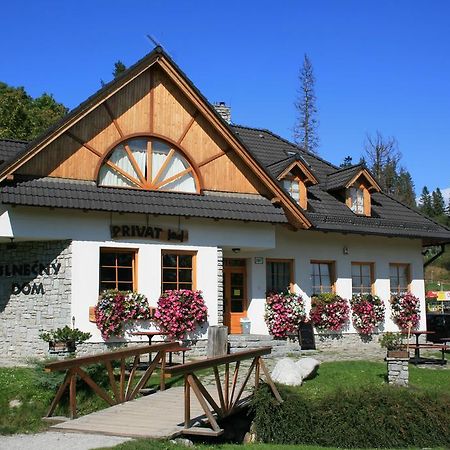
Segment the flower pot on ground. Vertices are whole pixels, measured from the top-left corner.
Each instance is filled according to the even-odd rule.
[[[338,295],[331,293],[324,293],[322,294],[316,295],[311,298],[311,304],[310,319],[317,330],[322,331],[328,331],[341,332],[347,323],[348,323],[350,310],[348,301]]]
[[[296,333],[301,323],[306,321],[306,314],[302,297],[294,293],[286,292],[282,293],[271,293],[267,295],[266,301],[264,318],[270,334],[275,337],[280,338],[286,338],[288,334]]]
[[[83,332],[76,328],[73,329],[68,326],[49,331],[43,331],[38,335],[41,339],[49,344],[49,351],[57,353],[62,352],[74,353],[76,350],[76,345],[82,343],[90,338],[92,334]]]

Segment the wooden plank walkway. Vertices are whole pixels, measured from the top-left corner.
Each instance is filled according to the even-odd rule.
[[[174,387],[164,391],[160,391],[128,402],[123,403],[71,420],[51,426],[51,430],[91,433],[139,438],[171,438],[181,434],[184,427],[184,387]],[[191,395],[191,417],[200,424],[205,417],[204,413],[196,397]],[[211,389],[211,396],[218,402],[217,394],[215,389]],[[246,391],[242,402],[247,401],[251,393]]]

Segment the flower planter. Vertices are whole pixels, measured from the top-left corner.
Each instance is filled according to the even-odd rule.
[[[60,342],[58,341],[50,341],[49,344],[49,353],[53,354],[54,353],[75,353],[76,349],[76,345],[75,341]]]
[[[387,353],[387,357],[390,358],[409,358],[409,352],[405,350],[388,350]]]

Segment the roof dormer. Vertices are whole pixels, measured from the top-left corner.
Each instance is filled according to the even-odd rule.
[[[307,187],[319,182],[309,169],[306,164],[296,159],[288,164],[284,170],[278,175],[278,180],[280,180],[283,186],[300,206],[302,208],[306,210],[307,208]]]
[[[357,215],[371,216],[371,193],[382,191],[377,182],[367,169],[362,165],[358,165],[342,169],[327,176],[327,191],[340,191],[345,193],[345,204]]]

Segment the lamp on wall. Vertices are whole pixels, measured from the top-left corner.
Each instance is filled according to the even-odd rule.
[[[349,250],[347,246],[344,246],[343,249],[343,253],[344,255],[348,255],[349,254]]]
[[[239,248],[232,248],[232,252],[236,254],[239,253],[240,253],[241,249]]]

